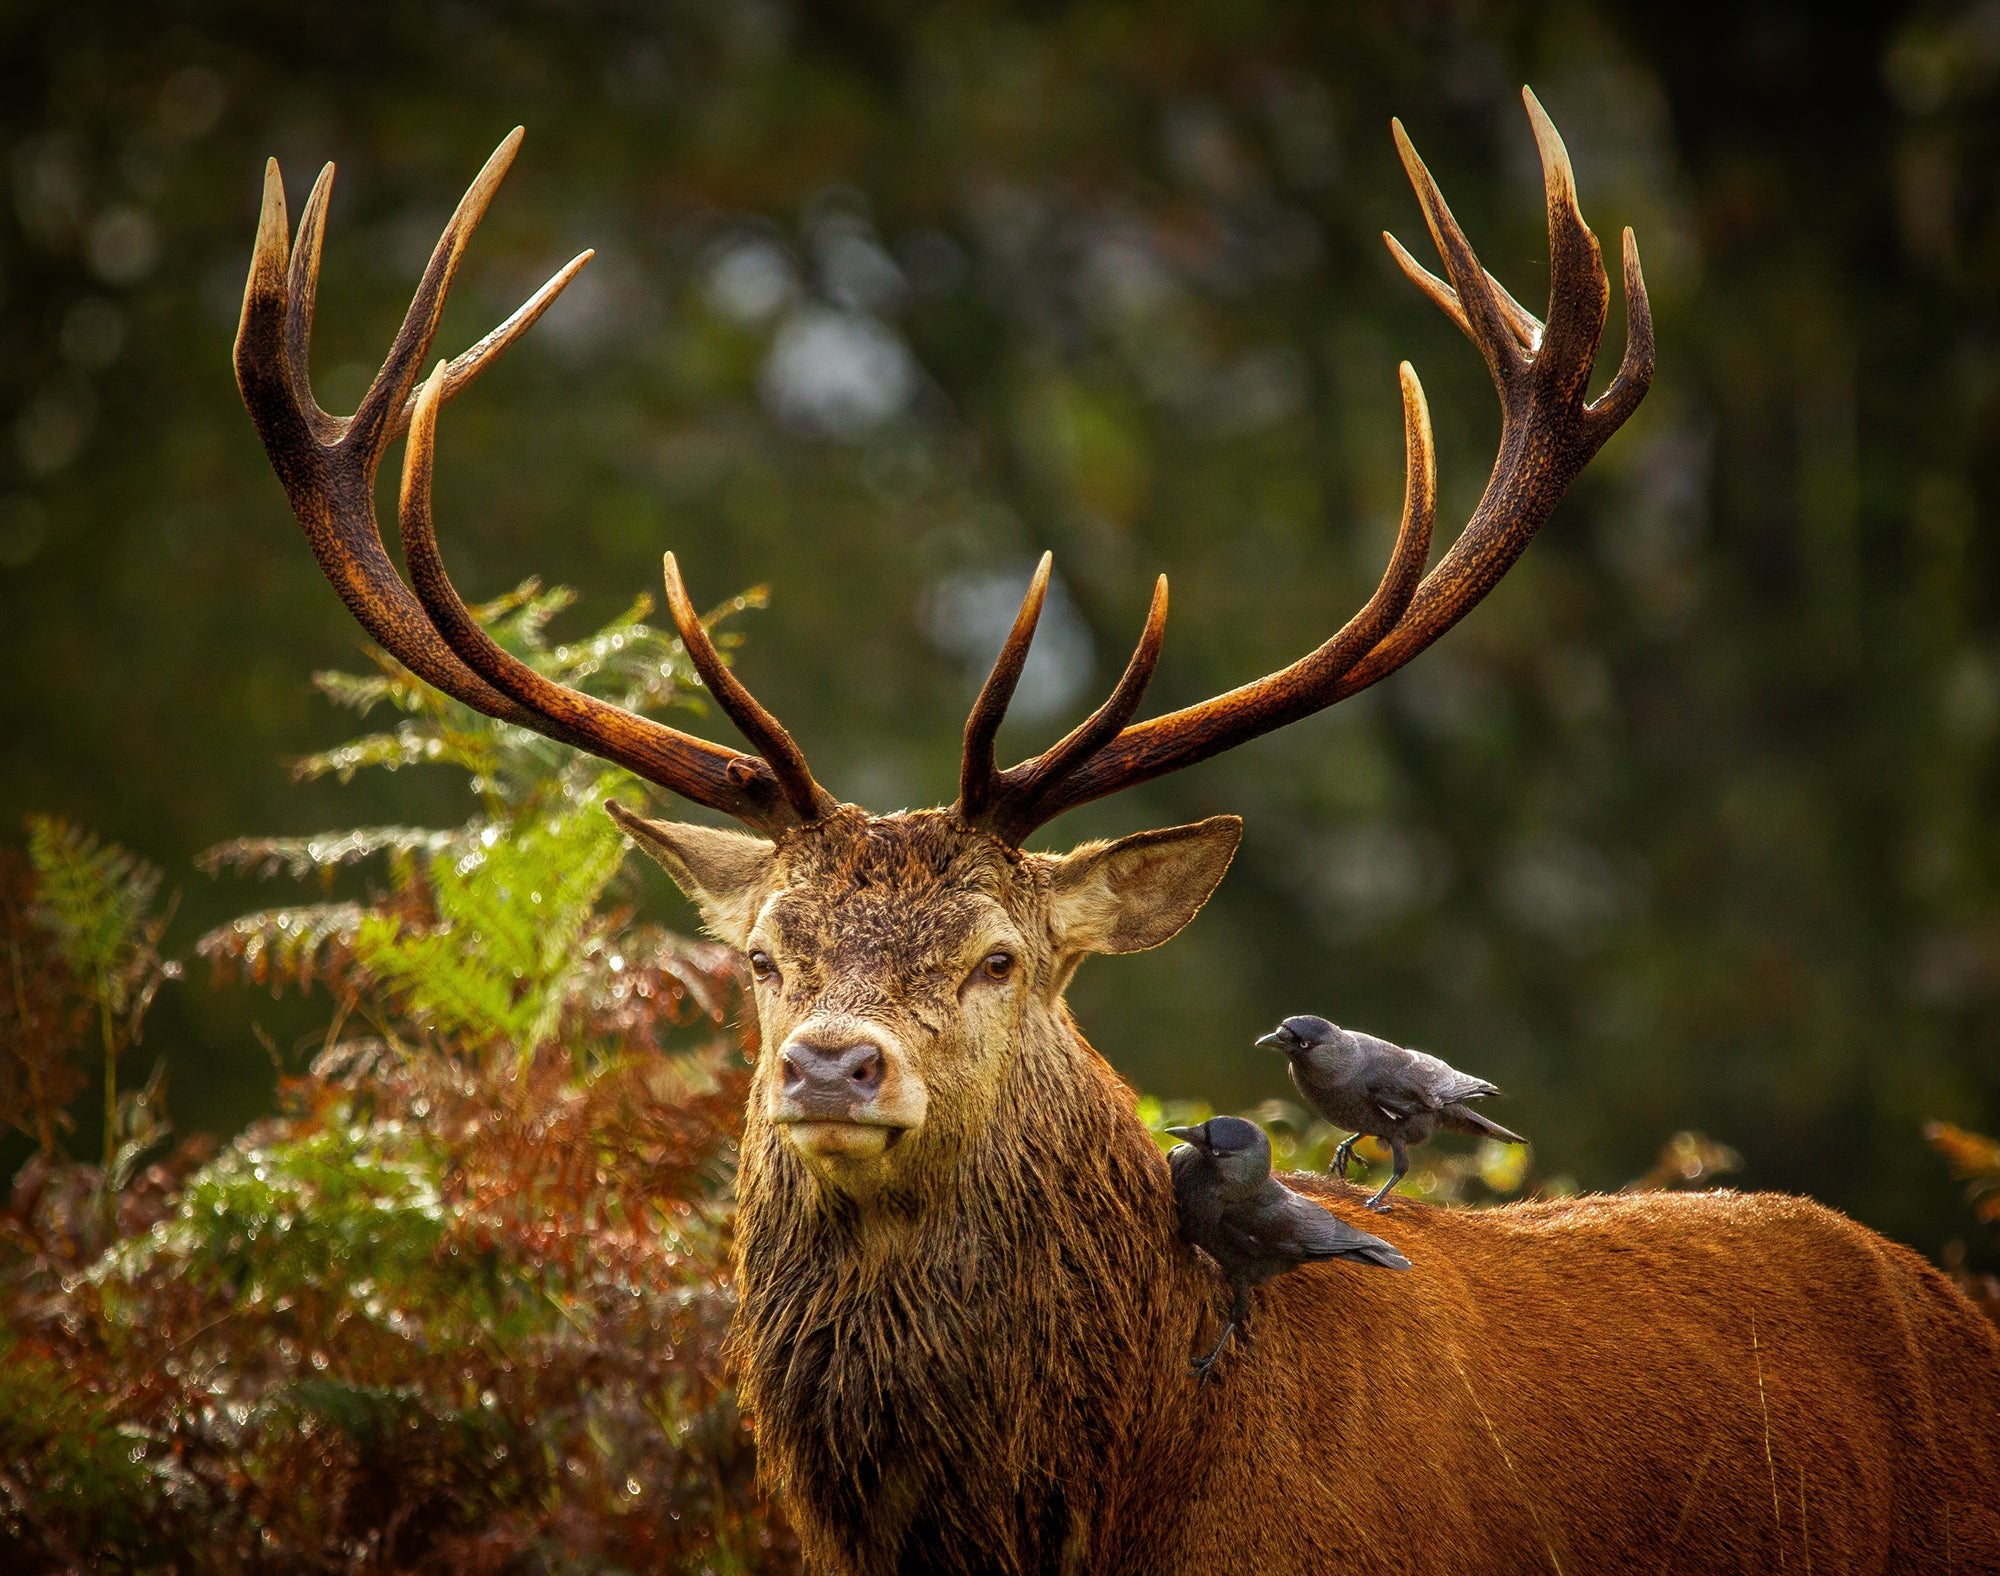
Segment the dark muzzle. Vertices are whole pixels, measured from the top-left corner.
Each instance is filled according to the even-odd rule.
[[[884,1078],[884,1060],[880,1048],[866,1042],[834,1047],[823,1047],[795,1041],[786,1046],[780,1059],[784,1093],[800,1121],[852,1121],[876,1095]]]

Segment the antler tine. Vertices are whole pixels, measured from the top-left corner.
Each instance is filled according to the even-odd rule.
[[[1602,334],[1609,302],[1609,289],[1597,239],[1588,227],[1578,206],[1573,169],[1563,140],[1532,90],[1524,86],[1522,96],[1534,133],[1543,171],[1550,247],[1550,287],[1548,317],[1541,353],[1534,362],[1536,375],[1555,381],[1551,391],[1567,405],[1580,405]]]
[[[1635,234],[1629,226],[1622,231],[1622,283],[1627,322],[1627,338],[1620,366],[1606,392],[1584,410],[1587,422],[1602,427],[1607,437],[1636,409],[1650,385],[1655,369],[1655,347],[1653,326]]]
[[[756,700],[728,666],[724,664],[688,594],[674,552],[664,554],[664,581],[669,610],[684,646],[709,692],[773,771],[801,822],[816,820],[836,808],[836,801],[814,780],[802,751],[782,724]]]
[[[1401,270],[1470,338],[1473,331],[1457,291],[1419,264],[1392,233],[1384,231],[1381,236]],[[1519,303],[1490,272],[1485,275],[1486,284],[1504,315],[1508,327],[1518,345],[1531,353],[1539,348],[1543,326],[1540,320]]]
[[[295,400],[318,439],[324,443],[338,438],[342,424],[319,406],[310,384],[309,347],[316,300],[317,279],[324,236],[324,221],[336,167],[329,161],[318,175],[301,214],[286,281],[285,348],[286,367]]]
[[[1415,191],[1433,240],[1444,262],[1449,281],[1450,301],[1443,299],[1444,285],[1412,262],[1405,269],[1416,268],[1413,278],[1453,319],[1482,352],[1497,383],[1527,364],[1528,348],[1515,326],[1523,318],[1534,321],[1516,302],[1511,315],[1488,283],[1489,278],[1398,118],[1392,121],[1392,134],[1407,175]],[[1400,262],[1409,255],[1398,243],[1392,247]]]
[[[1000,727],[1023,670],[1044,603],[1052,565],[1052,553],[1045,551],[1036,567],[1015,620],[967,719],[962,756],[959,813],[967,821],[976,821],[986,815],[998,778],[994,747]]]
[[[527,725],[627,767],[649,780],[774,835],[833,808],[831,798],[812,785],[816,795],[801,806],[766,763],[688,735],[548,679],[500,647],[475,620],[450,581],[437,546],[431,503],[437,411],[444,397],[448,368],[442,360],[418,390],[404,459],[398,520],[413,586],[438,632],[477,673],[532,713]],[[670,596],[679,582],[669,574]]]
[[[1163,644],[1169,601],[1168,580],[1164,573],[1157,578],[1146,621],[1122,676],[1102,705],[1047,752],[1022,766],[1024,797],[1029,797],[1044,784],[1059,781],[1080,762],[1088,758],[1125,727],[1139,706],[1155,672]]]
[[[239,379],[243,376],[246,345],[266,354],[281,372],[289,372],[285,327],[289,295],[287,274],[291,249],[288,217],[282,177],[276,158],[267,159],[260,201],[260,212],[235,349]],[[263,372],[262,359],[252,362],[252,371]]]
[[[447,294],[467,246],[513,161],[524,137],[524,128],[517,126],[501,141],[459,201],[433,251],[388,354],[351,419],[352,436],[364,445],[373,447],[378,435],[386,443],[389,425],[404,412],[438,328]]]
[[[1128,665],[1110,694],[1098,708],[1047,751],[1000,774],[986,810],[977,822],[1004,840],[1017,842],[1048,817],[1038,814],[1043,792],[1060,782],[1124,728],[1135,713],[1154,674],[1162,647],[1168,608],[1168,579],[1162,574],[1157,579],[1148,615]]]
[[[510,316],[447,365],[441,401],[448,402],[492,365],[534,325],[594,256],[594,249],[586,249],[562,267]],[[417,395],[414,390],[390,425],[387,436],[392,439],[407,430],[415,409]]]

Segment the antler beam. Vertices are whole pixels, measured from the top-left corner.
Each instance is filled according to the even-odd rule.
[[[1655,369],[1652,323],[1633,233],[1622,233],[1627,340],[1618,372],[1603,397],[1587,404],[1584,396],[1608,313],[1609,288],[1596,239],[1578,209],[1573,172],[1561,138],[1531,91],[1522,89],[1543,167],[1551,254],[1550,299],[1545,327],[1485,271],[1398,121],[1393,134],[1445,267],[1445,280],[1425,271],[1391,235],[1383,237],[1403,271],[1468,335],[1485,359],[1503,407],[1500,447],[1486,490],[1463,531],[1436,567],[1424,574],[1435,509],[1435,458],[1423,391],[1407,362],[1400,368],[1406,437],[1406,489],[1402,526],[1376,594],[1330,640],[1289,666],[1217,697],[1132,726],[1124,726],[1156,658],[1166,599],[1162,580],[1140,648],[1110,702],[1054,749],[1005,773],[993,770],[991,743],[1027,651],[1047,574],[1046,559],[968,726],[959,813],[1012,843],[1066,810],[1208,758],[1330,706],[1389,675],[1444,633],[1484,597],[1519,557],[1581,469],[1640,404]],[[1101,724],[1126,707],[1114,733]]]
[[[517,151],[524,133],[517,127],[497,148],[460,202],[437,244],[390,351],[353,415],[339,418],[321,409],[310,387],[309,352],[325,218],[335,169],[328,163],[315,183],[290,245],[282,180],[276,160],[268,161],[259,227],[234,351],[242,396],[323,572],[366,632],[417,676],[486,715],[537,731],[626,767],[650,781],[771,835],[818,818],[834,807],[790,737],[723,665],[692,606],[671,553],[667,558],[667,600],[678,631],[704,682],[763,758],[710,743],[547,679],[497,646],[475,622],[445,574],[432,526],[430,496],[437,410],[518,341],[593,255],[587,250],[564,267],[501,325],[416,387],[463,252]],[[398,574],[384,547],[373,504],[374,479],[386,448],[407,429],[400,518],[415,596]]]

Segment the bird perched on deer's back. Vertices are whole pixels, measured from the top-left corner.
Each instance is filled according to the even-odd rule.
[[[1410,1261],[1388,1243],[1344,1223],[1319,1204],[1296,1193],[1270,1174],[1271,1148],[1263,1128],[1240,1118],[1223,1116],[1192,1127],[1172,1127],[1166,1131],[1186,1141],[1169,1155],[1182,1239],[1210,1254],[1231,1284],[1232,1300],[1224,1328],[1211,1352],[1191,1365],[1204,1385],[1230,1336],[1247,1318],[1253,1287],[1306,1263],[1342,1258],[1393,1269],[1410,1269]]]
[[[1436,1057],[1337,1026],[1315,1015],[1291,1016],[1255,1043],[1287,1052],[1292,1080],[1306,1102],[1328,1121],[1351,1131],[1335,1151],[1330,1169],[1344,1179],[1354,1143],[1363,1134],[1388,1142],[1394,1161],[1391,1178],[1366,1203],[1370,1209],[1386,1210],[1385,1197],[1409,1170],[1408,1147],[1428,1141],[1440,1128],[1517,1145],[1527,1140],[1473,1110],[1468,1102],[1500,1093],[1493,1083],[1458,1071]]]

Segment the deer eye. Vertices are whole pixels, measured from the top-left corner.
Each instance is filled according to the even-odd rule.
[[[1012,954],[1003,950],[997,950],[985,956],[980,966],[980,971],[985,978],[998,982],[1003,982],[1012,976],[1016,962]]]
[[[768,982],[777,978],[779,971],[770,956],[762,950],[751,951],[749,959],[753,976],[758,982]]]

